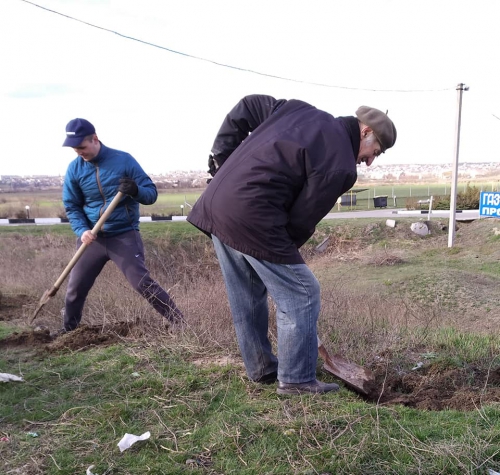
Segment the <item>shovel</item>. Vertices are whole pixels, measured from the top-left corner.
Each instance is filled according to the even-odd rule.
[[[33,315],[30,320],[30,325],[34,320],[42,308],[49,300],[49,299],[55,295],[66,278],[88,246],[87,244],[82,243],[75,254],[51,289],[45,291],[41,298],[37,307]],[[93,228],[92,228],[91,233],[96,236],[98,232],[121,200],[125,195],[121,192],[117,192],[116,196],[113,199]]]
[[[358,393],[365,396],[369,396],[373,395],[376,389],[375,377],[372,372],[368,369],[348,361],[339,355],[335,355],[331,356],[318,337],[318,347],[319,353],[324,362],[323,369],[332,374],[345,383],[349,387]]]

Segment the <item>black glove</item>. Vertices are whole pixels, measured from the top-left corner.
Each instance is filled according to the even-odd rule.
[[[125,194],[134,197],[137,195],[138,191],[138,187],[136,183],[133,179],[129,178],[122,178],[119,180],[120,184],[117,190]]]
[[[209,168],[208,173],[213,177],[214,177],[216,172],[217,172],[217,167],[216,163],[212,154],[209,155],[208,166]]]

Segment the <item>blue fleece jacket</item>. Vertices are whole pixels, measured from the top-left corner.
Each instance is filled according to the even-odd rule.
[[[138,194],[134,197],[126,196],[118,205],[101,229],[99,236],[110,236],[119,234],[139,228],[139,204],[150,205],[156,202],[157,196],[157,190],[155,185],[139,164],[129,153],[109,148],[102,144],[98,156],[88,163],[79,156],[70,163],[65,176],[63,188],[63,201],[66,213],[75,234],[79,237],[87,230],[92,229],[117,192],[120,178],[126,177],[134,179],[138,187]]]

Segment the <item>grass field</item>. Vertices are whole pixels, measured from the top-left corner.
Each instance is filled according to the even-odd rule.
[[[360,209],[374,209],[374,197],[381,196],[387,196],[387,208],[406,208],[408,199],[413,203],[419,200],[425,200],[432,196],[445,196],[450,194],[450,186],[445,184],[397,185],[370,185],[356,185],[352,192],[356,197],[356,204],[345,206],[332,208],[332,212],[339,212]],[[0,192],[0,218],[25,218],[28,212],[30,218],[40,218],[61,217],[65,216],[64,209],[61,199],[61,190],[49,190],[51,191],[10,193]],[[190,208],[196,201],[203,191],[202,189],[190,189],[188,190],[176,190],[160,191],[157,202],[152,206],[140,206],[141,216],[152,216],[187,215]],[[460,182],[457,191],[464,191],[467,184],[486,190],[497,189],[498,181],[493,182]],[[366,191],[354,192],[361,189]],[[30,211],[25,210],[27,205]]]
[[[59,328],[65,286],[46,304],[37,320],[38,330],[27,323],[43,292],[50,287],[74,253],[74,239],[67,225],[0,227],[0,282],[0,372],[23,376],[24,382],[0,383],[0,474],[84,474],[91,465],[93,474],[330,474],[410,475],[417,474],[488,474],[488,469],[500,471],[500,351],[498,289],[500,278],[500,236],[495,234],[496,220],[485,219],[459,225],[453,249],[447,247],[447,235],[437,219],[430,224],[432,233],[422,239],[408,230],[412,220],[398,220],[395,229],[373,219],[323,221],[302,252],[323,287],[319,334],[328,348],[374,371],[379,391],[374,398],[363,398],[343,385],[339,393],[316,396],[279,397],[274,386],[254,384],[246,377],[237,346],[222,279],[210,241],[186,222],[143,223],[141,227],[151,273],[172,294],[186,315],[188,326],[184,331],[170,331],[139,296],[132,294],[122,276],[109,264],[100,275],[88,299],[81,328],[51,341],[44,328]],[[152,437],[121,453],[116,445],[125,433],[139,434],[150,432]],[[276,346],[276,326],[271,302],[270,337]],[[336,381],[318,363],[318,379]],[[328,236],[328,248],[320,254],[314,248]]]
[[[27,212],[31,218],[41,218],[60,217],[65,216],[64,208],[61,196],[61,190],[48,190],[50,191],[9,193],[4,193],[0,192],[0,218],[6,218],[27,217]],[[181,215],[188,212],[191,205],[195,202],[202,192],[202,190],[176,190],[178,191],[160,192],[156,204],[149,206],[141,206],[141,216],[149,216],[156,214],[160,216],[177,215]],[[27,205],[30,211],[25,210]]]

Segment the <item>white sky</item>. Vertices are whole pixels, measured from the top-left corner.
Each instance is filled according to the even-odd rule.
[[[48,11],[21,0],[0,0],[0,132],[1,142],[0,175],[63,174],[75,155],[71,148],[62,148],[67,121],[80,116],[93,122],[100,140],[108,146],[130,152],[150,174],[177,170],[204,170],[215,135],[225,115],[243,95],[257,93],[304,100],[335,115],[352,115],[360,104],[388,110],[399,132],[395,147],[378,159],[378,163],[453,163],[457,109],[457,84],[464,83],[471,88],[463,96],[460,162],[500,161],[500,149],[495,144],[500,136],[500,86],[498,62],[500,2],[493,0],[418,0],[255,0],[248,2],[229,0],[34,0],[34,3],[85,22],[176,51],[231,66],[295,80],[287,81],[224,67],[131,40]],[[307,83],[319,83],[336,87],[321,87]],[[394,92],[428,90],[432,92]]]

